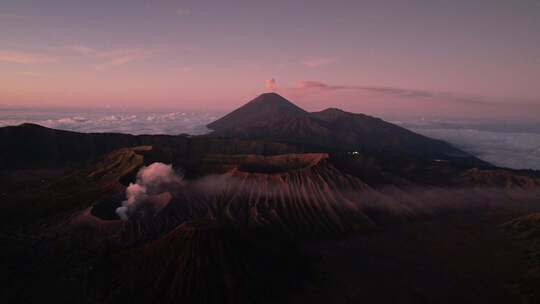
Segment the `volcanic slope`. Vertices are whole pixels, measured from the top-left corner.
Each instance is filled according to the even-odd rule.
[[[307,154],[289,154],[274,156],[242,155],[215,155],[205,158],[209,175],[191,180],[185,180],[182,186],[164,190],[172,195],[171,201],[158,213],[153,216],[134,219],[120,226],[118,231],[109,234],[127,244],[140,243],[154,238],[173,229],[183,222],[200,219],[212,219],[224,225],[250,231],[263,231],[276,235],[290,236],[311,235],[315,236],[336,235],[374,228],[382,220],[399,220],[416,215],[413,211],[393,198],[379,193],[356,177],[343,173],[334,167],[325,153],[309,153]],[[106,208],[98,207],[111,213],[121,200],[117,200],[114,206]],[[102,218],[112,218],[114,214],[103,214],[96,214]]]
[[[112,289],[113,293],[108,298],[108,302],[115,303],[121,302],[140,303],[158,302],[163,303],[252,303],[259,298],[270,298],[284,291],[292,285],[298,284],[306,264],[294,248],[281,241],[267,239],[261,240],[223,226],[212,220],[203,219],[183,223],[161,238],[147,244],[143,248],[123,257],[116,265],[122,265],[119,272],[112,275],[118,278]]]
[[[213,162],[215,167],[225,167],[225,172],[208,176],[187,182],[186,187],[180,191],[172,191],[174,198],[157,217],[176,217],[181,221],[186,214],[201,214],[203,206],[206,210],[204,216],[239,227],[264,230],[294,235],[335,235],[373,228],[380,221],[404,219],[416,215],[410,208],[391,197],[378,192],[356,177],[344,173],[333,166],[326,153],[309,153],[307,154],[290,154],[274,156],[239,155],[234,157],[228,156],[215,156],[207,158],[205,162]]]
[[[488,164],[467,153],[462,151],[443,141],[431,139],[380,119],[362,114],[355,114],[332,108],[318,112],[308,113],[276,93],[264,93],[227,115],[209,124],[208,128],[215,131],[213,135],[240,138],[258,139],[303,145],[314,150],[327,152],[338,151],[346,152],[355,151],[385,155],[389,157],[398,155],[410,157],[442,160],[480,166],[487,166]]]

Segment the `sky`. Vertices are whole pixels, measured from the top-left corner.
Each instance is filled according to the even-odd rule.
[[[511,1],[495,0],[323,1],[319,0],[299,1],[153,1],[1,0],[0,8],[0,107],[61,108],[112,108],[229,110],[241,105],[263,91],[276,91],[309,111],[333,107],[385,117],[408,116],[451,117],[498,120],[540,120],[540,0]]]

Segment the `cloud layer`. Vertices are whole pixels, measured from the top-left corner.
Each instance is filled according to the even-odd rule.
[[[440,92],[427,90],[402,88],[397,87],[377,86],[350,85],[334,84],[330,84],[318,81],[308,80],[299,80],[294,87],[287,89],[293,93],[298,93],[303,95],[312,93],[314,94],[323,92],[327,92],[343,90],[355,90],[385,96],[405,98],[416,99],[427,99],[464,104],[489,105],[493,105],[497,103],[482,100],[484,99],[462,96],[449,92]]]
[[[184,133],[194,135],[207,133],[209,130],[204,126],[220,117],[222,113],[196,112],[184,111],[162,112],[149,112],[103,111],[89,111],[73,112],[57,111],[59,112],[47,111],[42,112],[30,110],[9,110],[5,109],[0,114],[0,126],[17,125],[24,123],[34,123],[47,127],[65,130],[83,132],[115,132],[135,134],[179,134]]]
[[[134,62],[143,60],[158,53],[154,50],[142,48],[117,48],[99,49],[90,47],[83,45],[74,45],[72,46],[50,48],[45,48],[38,51],[0,49],[0,63],[4,63],[26,65],[40,65],[54,63],[64,63],[68,62],[72,63],[72,59],[83,60],[95,69],[101,71]]]
[[[105,49],[98,49],[89,47],[82,45],[77,45],[75,46],[70,46],[66,47],[67,50],[94,62],[93,66],[97,70],[103,71],[114,67],[124,65],[133,62],[142,60],[150,56],[156,52],[140,48]]]
[[[462,149],[498,166],[519,169],[531,169],[540,170],[540,131],[537,125],[530,125],[527,131],[523,126],[513,126],[511,125],[494,127],[491,123],[481,123],[473,124],[462,122],[451,122],[429,121],[423,120],[421,121],[415,121],[401,122],[402,126],[406,127],[414,131],[427,136],[447,141]]]

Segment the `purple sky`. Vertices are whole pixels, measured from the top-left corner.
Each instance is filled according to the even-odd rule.
[[[540,1],[475,0],[391,1],[107,1],[3,0],[0,4],[0,102],[3,106],[120,107],[207,109],[232,109],[265,90],[270,79],[276,79],[272,88],[310,111],[332,106],[378,115],[425,115],[476,118],[540,119]]]

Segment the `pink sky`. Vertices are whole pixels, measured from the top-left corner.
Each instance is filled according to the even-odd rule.
[[[189,109],[231,109],[268,90],[274,90],[309,110],[316,110],[331,106],[379,115],[446,115],[467,117],[540,119],[540,38],[540,4],[536,1],[522,1],[518,4],[502,1],[460,1],[427,3],[423,1],[344,1],[294,1],[252,2],[238,1],[226,5],[222,2],[168,1],[151,4],[144,1],[130,1],[129,5],[99,1],[76,3],[72,1],[3,1],[0,9],[0,105],[7,106],[48,107],[169,107]],[[270,78],[276,80],[268,87]]]

